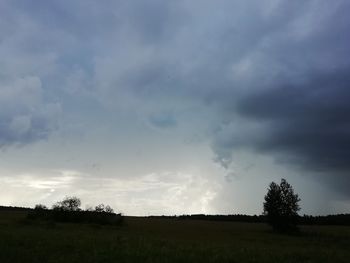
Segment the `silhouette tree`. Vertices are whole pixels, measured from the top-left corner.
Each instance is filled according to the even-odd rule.
[[[264,208],[264,215],[266,215],[268,223],[271,224],[274,229],[278,231],[285,231],[296,230],[297,217],[298,215],[297,213],[300,209],[298,203],[300,200],[297,193],[296,195],[292,187],[285,179],[281,179],[281,183],[279,185],[274,182],[270,184],[268,191],[265,197]]]
[[[95,211],[98,212],[104,212],[105,207],[104,204],[100,204],[96,206],[95,207]]]
[[[70,197],[66,196],[62,201],[60,201],[53,205],[53,209],[55,210],[70,211],[80,211],[81,200],[78,198],[74,196]]]
[[[114,213],[114,210],[108,205],[106,205],[105,210],[106,213]]]
[[[114,210],[108,205],[105,206],[104,204],[100,204],[95,207],[95,212],[103,212],[110,213],[114,213]]]
[[[42,204],[36,204],[34,208],[36,210],[47,210],[48,209],[47,206],[46,206]]]

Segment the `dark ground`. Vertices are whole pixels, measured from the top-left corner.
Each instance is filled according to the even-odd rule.
[[[0,263],[15,262],[66,262],[158,262],[349,262],[350,254],[350,226],[302,226],[299,235],[285,235],[273,233],[267,224],[177,219],[173,218],[148,218],[126,217],[123,225],[117,226],[86,224],[59,223],[43,221],[32,221],[26,219],[27,211],[11,211],[1,210],[0,215]]]

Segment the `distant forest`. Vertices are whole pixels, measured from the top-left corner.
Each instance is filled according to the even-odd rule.
[[[215,215],[195,214],[192,215],[166,216],[147,216],[150,218],[167,218],[171,219],[192,220],[223,221],[244,222],[261,223],[265,223],[267,218],[263,215],[246,215],[242,214],[222,215]],[[350,214],[335,214],[337,215],[316,216],[304,215],[298,217],[298,224],[305,225],[350,225]],[[32,208],[20,207],[4,206],[0,206],[0,211],[32,211]]]
[[[266,223],[266,216],[262,215],[246,215],[242,214],[222,215],[213,215],[198,214],[190,215],[173,216],[180,219],[200,220],[221,221],[228,221],[243,222],[262,223]],[[298,216],[298,224],[303,225],[350,225],[350,214],[335,214],[337,215],[316,216],[312,216],[308,215]]]

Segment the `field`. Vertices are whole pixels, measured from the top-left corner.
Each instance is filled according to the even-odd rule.
[[[74,224],[47,222],[33,222],[25,220],[26,212],[20,211],[0,211],[0,263],[12,262],[58,262],[150,262],[349,262],[350,256],[350,227],[342,226],[303,226],[299,235],[283,235],[272,232],[266,224],[253,223],[219,222],[170,219],[126,217],[123,226],[105,226],[90,224]]]

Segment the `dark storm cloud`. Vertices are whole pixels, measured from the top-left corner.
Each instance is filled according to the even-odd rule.
[[[252,148],[262,152],[286,153],[292,155],[296,162],[306,167],[318,170],[327,169],[337,170],[350,169],[350,68],[331,72],[315,74],[307,81],[299,85],[287,85],[275,87],[250,94],[240,100],[237,106],[238,113],[246,118],[259,122],[265,129],[264,136],[258,135],[254,138],[254,134],[250,134],[244,143],[253,142]]]
[[[319,175],[320,179],[335,187],[345,193],[350,185],[350,103],[350,61],[348,55],[350,51],[350,37],[348,30],[350,23],[347,13],[350,8],[348,1],[339,1],[334,6],[325,1],[316,1],[297,6],[290,6],[290,13],[284,11],[285,1],[275,10],[287,16],[280,16],[273,12],[269,18],[260,21],[259,31],[253,41],[244,42],[248,38],[242,37],[239,43],[246,43],[244,55],[235,55],[236,60],[232,64],[232,80],[223,79],[222,89],[205,97],[208,101],[217,105],[221,114],[221,122],[213,132],[212,148],[216,155],[215,160],[226,168],[230,166],[236,151],[249,149],[262,154],[272,155],[276,160],[295,167],[301,168],[301,172],[306,172]],[[271,22],[278,21],[278,25]]]
[[[127,54],[123,64],[116,62],[108,67],[119,68],[118,74],[103,75],[105,80],[109,78],[114,85],[107,87],[107,94],[114,99],[122,90],[139,98],[138,102],[150,104],[152,115],[149,120],[153,125],[161,127],[172,127],[177,116],[166,116],[161,113],[168,109],[159,102],[164,100],[174,108],[184,106],[175,99],[186,97],[186,101],[199,102],[217,112],[207,120],[213,130],[212,145],[217,161],[228,168],[232,160],[232,153],[239,148],[248,148],[259,152],[272,154],[277,158],[310,170],[331,170],[339,172],[350,168],[348,164],[349,154],[349,107],[347,103],[349,96],[349,62],[348,58],[350,38],[347,33],[350,23],[347,13],[350,4],[343,0],[331,5],[326,1],[316,1],[299,3],[287,1],[273,1],[257,2],[253,5],[242,2],[220,1],[214,6],[208,1],[199,10],[190,4],[181,7],[152,1],[149,5],[126,5],[120,8],[130,15],[121,20],[128,32],[127,37],[138,39],[135,49],[119,48]],[[118,48],[116,53],[112,54],[117,62],[120,55]],[[96,70],[104,69],[103,60]]]
[[[35,4],[23,1],[4,1],[0,2],[1,21],[0,54],[2,59],[0,79],[18,79],[35,77],[41,82],[37,89],[31,91],[33,100],[27,100],[25,84],[17,82],[19,95],[4,96],[12,89],[0,86],[6,93],[0,94],[0,128],[1,144],[24,143],[46,137],[54,128],[57,118],[55,110],[47,111],[50,97],[67,108],[66,113],[85,117],[96,108],[106,111],[117,111],[122,108],[129,112],[134,111],[154,127],[171,129],[184,127],[190,138],[192,134],[209,135],[217,162],[229,169],[236,151],[249,149],[257,152],[272,155],[278,159],[296,165],[307,171],[332,171],[346,181],[349,164],[349,87],[350,21],[349,16],[350,2],[346,0],[286,1],[267,0],[245,1],[220,0],[216,1],[165,1],[161,0],[139,1],[105,1],[103,5],[88,1],[39,1]],[[84,90],[91,96],[91,103],[81,103]],[[143,131],[139,131],[138,137],[143,138]],[[106,119],[113,113],[102,115]],[[91,126],[96,125],[91,117]]]

